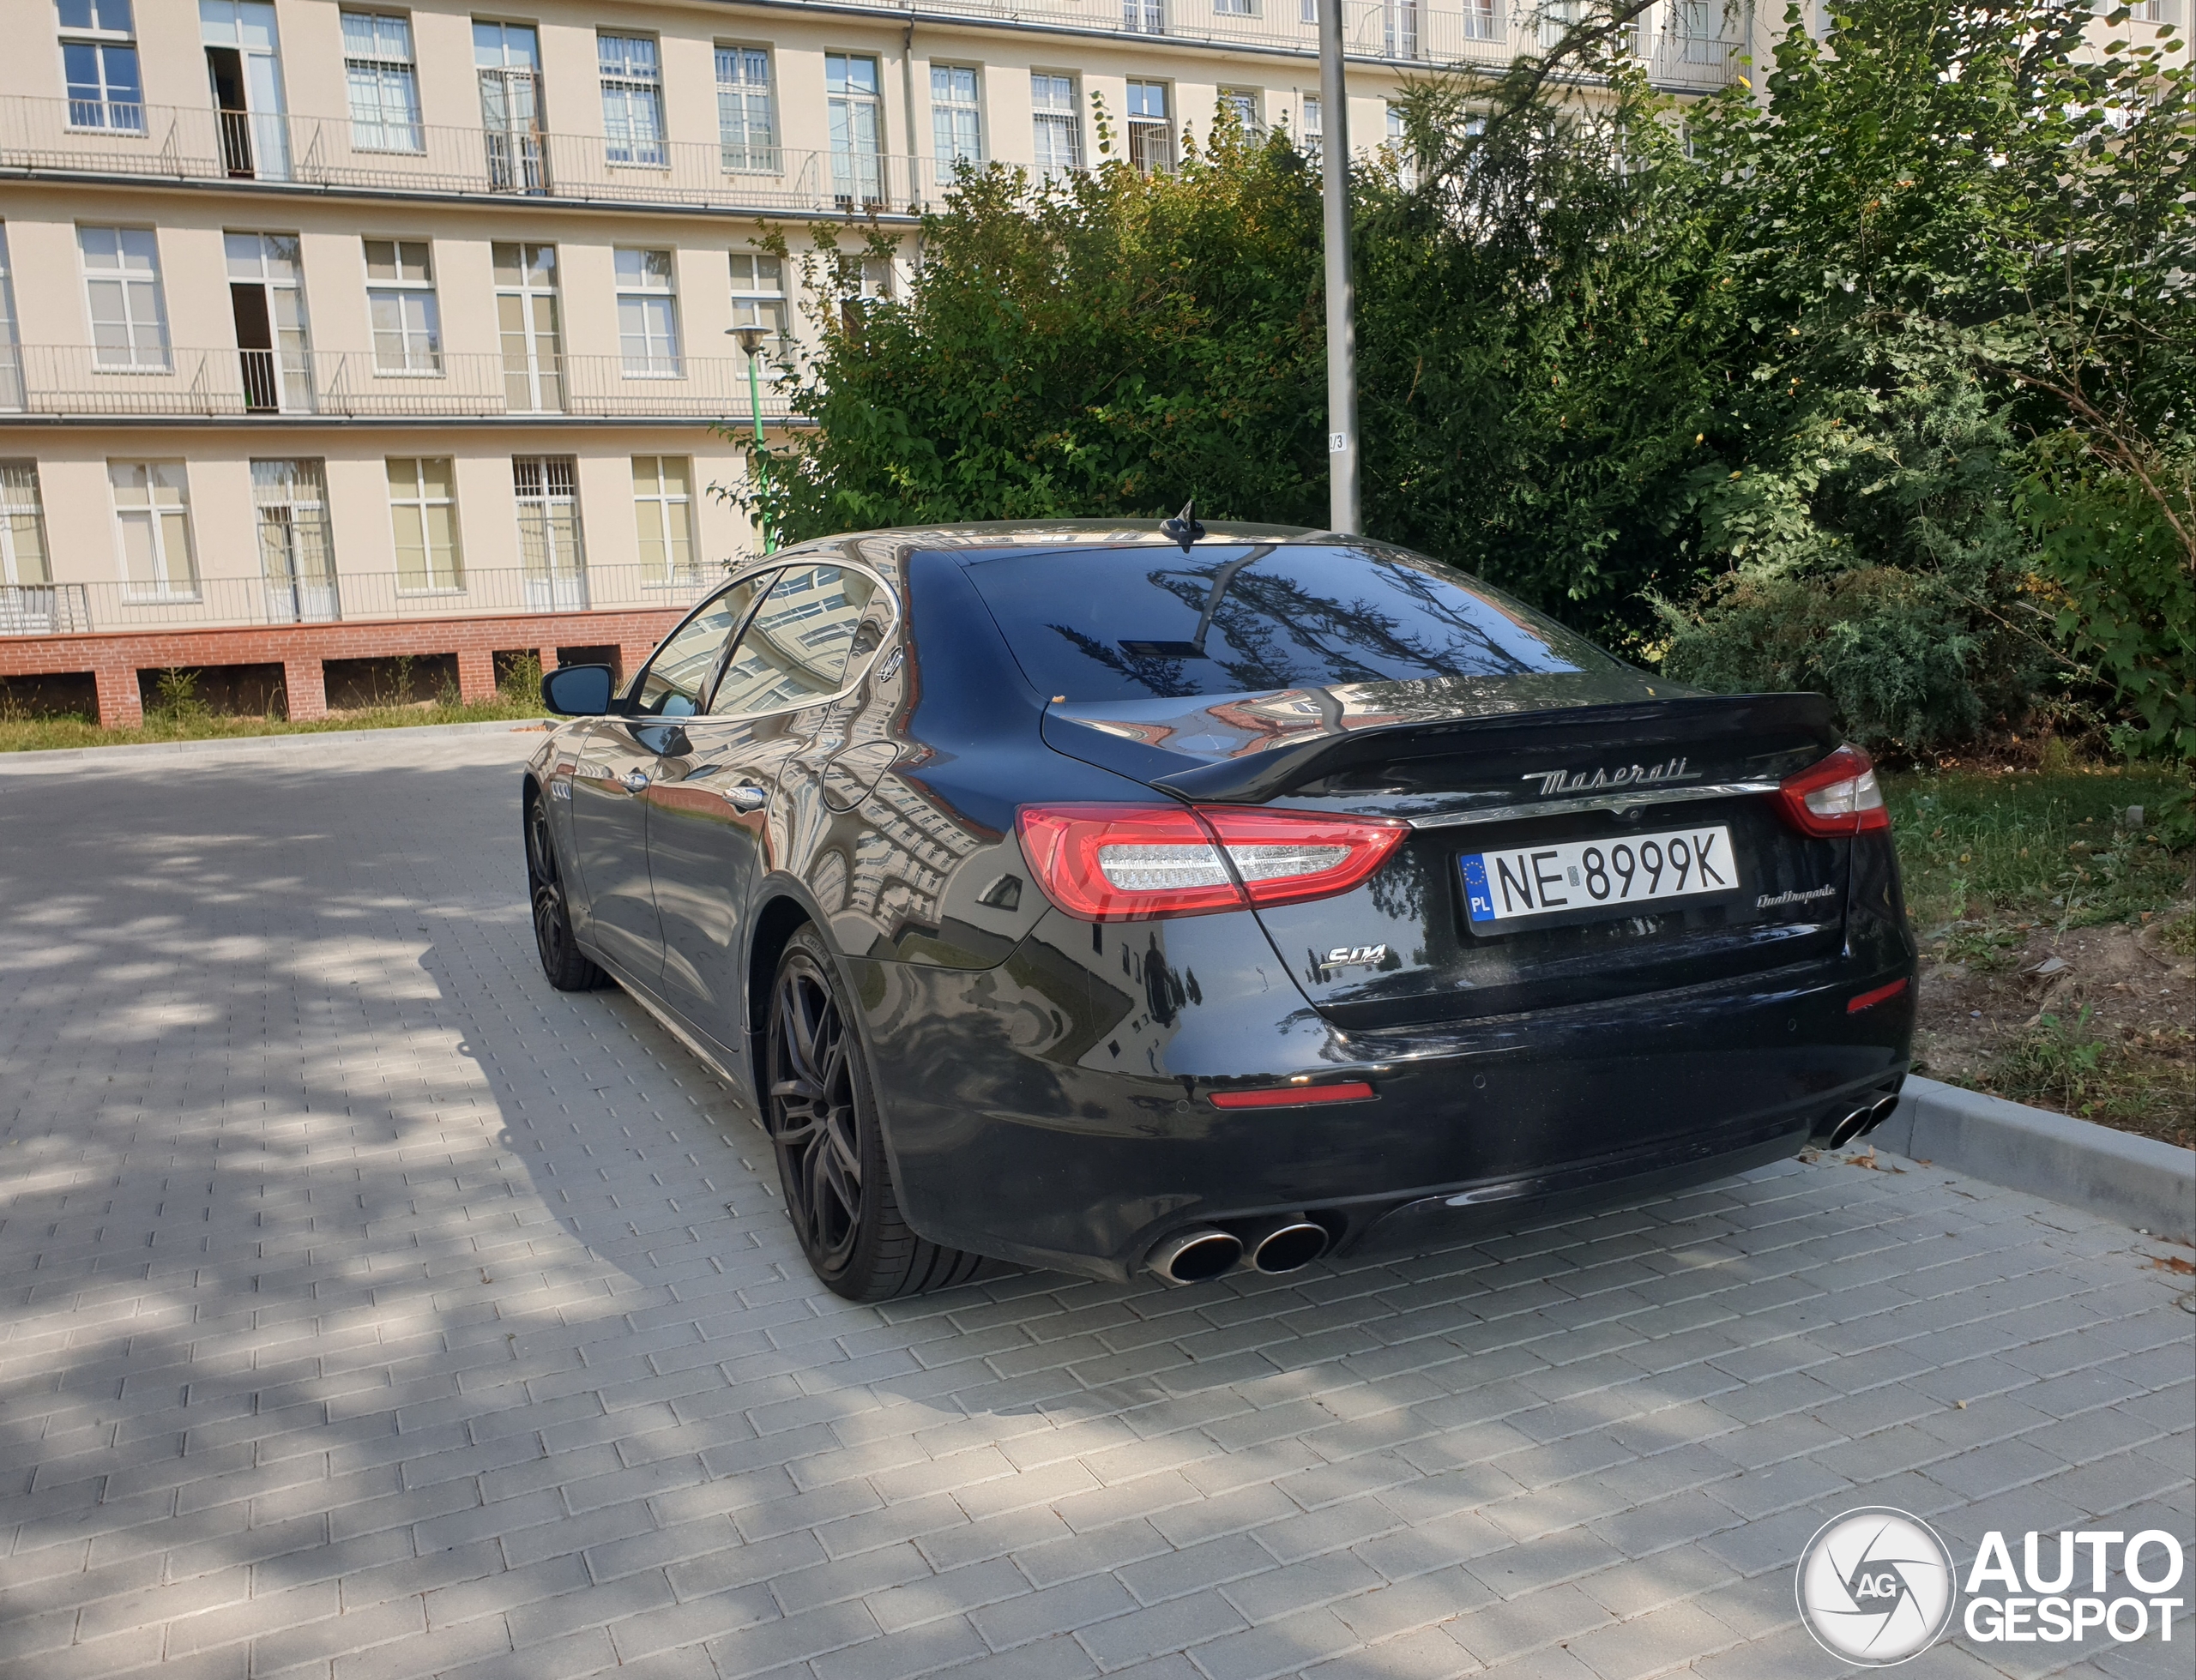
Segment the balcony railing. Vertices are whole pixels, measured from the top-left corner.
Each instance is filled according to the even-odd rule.
[[[552,572],[523,568],[466,569],[447,577],[344,571],[302,580],[251,576],[203,578],[180,586],[113,581],[0,587],[0,636],[123,632],[140,629],[247,628],[306,623],[412,620],[597,611],[673,610],[689,606],[724,575],[712,565],[668,573],[628,563]]]
[[[951,169],[925,159],[680,141],[614,141],[594,135],[431,125],[357,125],[347,117],[239,113],[154,105],[100,107],[103,116],[138,126],[80,126],[82,102],[9,96],[0,99],[0,169],[126,176],[156,180],[253,180],[320,190],[364,190],[510,199],[765,211],[908,214],[931,197]]]
[[[76,418],[256,418],[299,419],[368,418],[751,420],[747,364],[745,356],[685,357],[643,367],[611,355],[551,355],[528,364],[497,353],[444,352],[437,366],[413,370],[383,369],[371,352],[172,348],[163,366],[116,365],[94,346],[29,345],[0,352],[0,413]],[[764,385],[764,421],[787,418],[787,407]]]
[[[0,635],[33,635],[78,633],[89,629],[90,622],[87,586],[80,584],[0,585]]]
[[[350,190],[734,211],[907,215],[938,201],[952,166],[933,160],[679,140],[637,141],[504,126],[353,123],[350,118],[9,96],[0,99],[0,169],[195,181],[250,180],[324,191]],[[1204,0],[894,0],[882,15],[988,20],[1207,43],[1257,45],[1316,53],[1317,30],[1288,0],[1264,0],[1258,14],[1222,14]],[[1505,0],[1348,0],[1345,38],[1354,57],[1429,65],[1502,65],[1521,45],[1539,45],[1570,0],[1524,8]],[[1719,3],[1666,0],[1642,28],[1642,49],[1656,80],[1666,86],[1712,87],[1732,79],[1737,28]]]

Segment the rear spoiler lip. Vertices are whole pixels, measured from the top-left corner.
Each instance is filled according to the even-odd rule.
[[[1661,742],[1706,747],[1733,738],[1811,738],[1827,753],[1840,742],[1828,698],[1819,693],[1687,696],[1385,726],[1327,736],[1240,758],[1198,765],[1155,779],[1155,788],[1192,802],[1264,804],[1342,769],[1372,762],[1411,760],[1469,751],[1493,756],[1542,751],[1626,753]]]

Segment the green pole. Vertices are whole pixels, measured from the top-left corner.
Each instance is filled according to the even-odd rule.
[[[758,349],[750,349],[749,353],[749,378],[751,399],[751,415],[756,447],[756,461],[758,473],[763,470],[764,437],[759,397]],[[774,553],[775,545],[765,515],[758,515],[764,554]]]

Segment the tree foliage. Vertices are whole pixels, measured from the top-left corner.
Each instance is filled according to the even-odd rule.
[[[1326,491],[1317,417],[1324,404],[1318,190],[1300,154],[1280,139],[1262,143],[1225,124],[1173,174],[1144,175],[1110,157],[1092,172],[1049,183],[1007,168],[963,169],[943,210],[924,222],[920,268],[904,298],[861,300],[858,267],[829,241],[806,267],[817,346],[788,394],[817,425],[765,467],[771,526],[788,539],[852,528],[953,521],[1154,515],[1196,496],[1201,506],[1258,520],[1318,523]]]
[[[1433,78],[1405,97],[1405,138],[1358,170],[1354,185],[1365,503],[1370,531],[1460,563],[1690,682],[1825,689],[1861,739],[1919,751],[1958,743],[2058,693],[2107,699],[2131,748],[2184,757],[2196,751],[2196,105],[2180,38],[2072,0],[1841,0],[1818,39],[1794,7],[1765,76],[1680,107],[1653,92],[1631,52],[1640,0],[1592,0],[1558,45],[1494,75]],[[904,298],[859,305],[828,250],[811,266],[822,337],[793,394],[818,425],[766,466],[777,527],[789,535],[910,521],[1163,514],[1192,494],[1208,515],[1322,524],[1325,505],[1318,185],[1292,147],[1221,122],[1173,176],[1143,177],[1110,157],[1088,177],[1047,185],[1000,169],[968,172],[923,232],[923,263]]]

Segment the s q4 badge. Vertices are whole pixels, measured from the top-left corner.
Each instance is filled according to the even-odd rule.
[[[1360,966],[1377,968],[1387,956],[1387,947],[1381,944],[1334,948],[1328,952],[1319,966],[1330,972]]]

